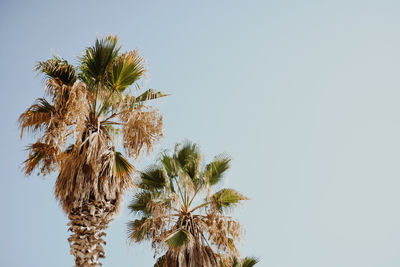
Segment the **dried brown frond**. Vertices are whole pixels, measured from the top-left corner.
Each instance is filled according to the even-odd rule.
[[[133,158],[137,158],[142,150],[145,149],[148,153],[152,151],[154,144],[160,140],[163,135],[163,122],[161,114],[154,109],[144,107],[129,111],[124,112],[120,115],[120,119],[126,124],[123,127],[123,143],[126,153]]]
[[[68,94],[68,98],[65,104],[65,121],[67,125],[75,124],[75,132],[82,132],[85,126],[85,120],[89,115],[89,101],[91,97],[90,92],[88,91],[83,83],[78,82],[74,84],[74,85],[71,89]]]
[[[25,130],[29,130],[36,131],[45,128],[50,121],[54,110],[54,107],[43,98],[39,98],[36,102],[23,113],[20,116],[18,120],[19,126],[21,130],[20,137],[22,138],[23,134]]]
[[[243,233],[241,226],[238,222],[232,219],[231,217],[222,215],[215,211],[211,210],[208,213],[204,220],[204,221],[207,226],[207,231],[209,235],[209,239],[212,244],[227,255],[235,256],[239,256],[236,245],[240,240]]]
[[[108,138],[100,128],[94,132],[88,131],[82,137],[86,137],[83,142],[77,142],[70,151],[64,153],[60,160],[61,169],[56,184],[55,193],[56,197],[60,202],[63,208],[67,213],[73,209],[82,205],[90,200],[100,201],[112,201],[118,209],[124,191],[131,187],[133,183],[131,176],[134,170],[133,166],[127,161],[117,162],[121,158],[116,158],[114,149],[108,145]]]
[[[26,175],[30,175],[36,167],[38,168],[40,173],[44,175],[48,174],[54,170],[57,166],[57,156],[58,152],[57,148],[41,142],[37,142],[30,145],[27,150],[29,151],[28,159],[24,161],[23,168]]]

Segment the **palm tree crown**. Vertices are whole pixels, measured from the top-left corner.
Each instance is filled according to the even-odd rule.
[[[141,218],[129,223],[129,239],[134,242],[151,241],[156,255],[166,251],[164,255],[159,257],[155,266],[178,266],[182,267],[207,266],[219,266],[224,261],[232,262],[237,253],[236,244],[241,234],[240,224],[225,214],[241,201],[248,199],[235,190],[225,188],[214,192],[213,190],[221,181],[230,164],[230,158],[223,155],[216,156],[213,161],[202,167],[202,159],[197,145],[189,142],[185,143],[176,145],[173,155],[162,154],[159,163],[140,173],[139,191],[134,197],[128,208],[138,214]]]
[[[94,45],[87,48],[79,60],[79,66],[76,68],[60,57],[55,57],[37,64],[35,69],[46,77],[45,88],[46,96],[50,99],[40,98],[18,118],[22,136],[27,131],[36,132],[39,136],[36,142],[28,146],[28,157],[24,164],[24,171],[29,176],[36,168],[39,174],[46,175],[54,171],[59,171],[55,189],[55,196],[70,219],[70,230],[76,233],[69,239],[71,246],[71,252],[75,257],[76,266],[99,266],[98,258],[105,257],[101,245],[104,241],[98,231],[102,232],[116,213],[120,203],[122,194],[133,184],[132,176],[134,167],[122,153],[116,150],[117,141],[122,139],[122,145],[127,156],[136,159],[143,150],[150,151],[154,143],[162,137],[162,117],[156,110],[144,105],[146,101],[165,95],[150,89],[135,97],[131,85],[139,88],[138,83],[146,72],[144,59],[136,50],[124,53],[120,53],[117,37],[110,36],[102,39],[97,39]]]

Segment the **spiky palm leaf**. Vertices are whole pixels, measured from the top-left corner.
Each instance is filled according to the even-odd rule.
[[[221,212],[221,213],[230,209],[240,202],[242,200],[248,200],[248,198],[247,198],[235,190],[233,189],[228,189],[224,188],[226,189],[222,189],[211,196],[211,201],[217,211]]]
[[[42,61],[37,64],[35,68],[36,71],[43,73],[47,76],[47,79],[55,79],[59,80],[63,84],[68,86],[72,86],[77,79],[76,74],[75,68],[71,65],[65,60],[59,57],[54,56],[53,58],[46,61]]]
[[[206,166],[202,166],[202,159],[198,146],[190,141],[176,146],[173,154],[162,153],[159,162],[155,165],[140,173],[141,181],[139,185],[140,190],[134,197],[129,207],[132,211],[142,218],[129,223],[130,241],[139,242],[150,239],[157,254],[161,251],[166,251],[164,255],[157,260],[156,266],[216,266],[219,253],[223,253],[232,258],[237,254],[236,244],[241,234],[240,225],[225,213],[241,201],[248,199],[233,189],[223,189],[210,196],[209,191],[216,183],[222,179],[229,166],[230,158],[218,156]],[[145,228],[147,233],[142,232]]]
[[[114,217],[120,205],[123,193],[133,185],[132,175],[135,171],[134,167],[122,153],[115,150],[116,140],[121,137],[128,157],[137,158],[143,150],[150,152],[153,146],[162,136],[162,117],[156,110],[143,106],[141,99],[143,95],[133,96],[127,88],[136,85],[145,72],[144,59],[135,51],[120,54],[120,47],[115,36],[97,39],[94,45],[87,48],[80,59],[80,65],[76,68],[60,57],[55,57],[37,64],[35,69],[46,77],[45,88],[52,101],[41,98],[18,118],[22,134],[26,130],[43,130],[37,142],[28,147],[29,153],[28,159],[24,163],[24,172],[29,175],[36,169],[44,175],[59,169],[55,190],[55,196],[70,219],[70,230],[74,232],[70,239],[71,252],[74,256],[76,266],[99,266],[99,258],[104,257],[103,245],[104,241],[101,237],[108,224]],[[160,92],[148,98],[155,98],[165,95]]]
[[[111,68],[116,59],[117,59],[120,48],[117,43],[119,39],[115,36],[110,36],[104,39],[97,39],[94,46],[87,48],[84,54],[81,58],[81,63],[80,67],[81,71],[80,77],[86,84],[90,85],[89,88],[94,91],[107,89],[99,85],[105,85],[108,81],[108,75]]]
[[[109,84],[112,90],[121,93],[129,86],[140,79],[142,77],[146,70],[144,66],[144,58],[140,56],[136,50],[126,54],[122,54],[120,57],[116,59],[112,66],[110,70],[109,79]]]
[[[25,130],[31,130],[36,131],[45,127],[47,122],[48,124],[51,119],[52,113],[54,110],[54,106],[50,104],[47,100],[43,98],[39,98],[36,102],[23,113],[19,117],[18,121],[21,131],[20,137],[22,137]]]
[[[255,265],[259,262],[259,259],[255,257],[245,257],[242,262],[242,263],[241,267],[251,267]]]

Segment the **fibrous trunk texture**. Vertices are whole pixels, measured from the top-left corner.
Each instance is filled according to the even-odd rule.
[[[70,244],[71,252],[75,259],[75,267],[95,267],[103,265],[98,261],[102,258],[105,258],[105,253],[103,247],[106,243],[103,238],[106,234],[104,231],[112,220],[116,210],[115,205],[110,202],[91,201],[79,207],[74,208],[69,215],[70,222],[67,224],[71,227],[68,229],[74,233],[71,236],[68,240]]]

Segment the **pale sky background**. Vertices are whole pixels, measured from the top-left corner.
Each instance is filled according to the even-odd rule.
[[[173,95],[155,102],[165,117],[165,137],[152,155],[135,164],[139,169],[151,162],[157,152],[187,138],[199,143],[208,159],[221,152],[229,153],[234,158],[226,185],[237,189],[251,198],[235,214],[246,229],[247,237],[241,248],[242,256],[255,255],[261,258],[259,267],[399,267],[400,261],[400,1],[337,0],[206,1],[22,1],[0,0],[0,76],[1,84],[0,112],[1,116],[0,243],[0,267],[73,267],[73,258],[69,253],[67,219],[53,197],[54,175],[44,180],[36,176],[25,178],[19,168],[26,155],[24,148],[31,139],[19,140],[16,121],[19,115],[38,97],[43,95],[42,79],[32,71],[36,61],[46,60],[55,52],[76,65],[78,55],[99,36],[118,34],[125,49],[138,48],[150,65],[150,81],[145,85]],[[153,266],[151,244],[128,246],[125,224],[134,217],[126,210],[128,195],[122,213],[108,228],[105,266],[132,267]]]

